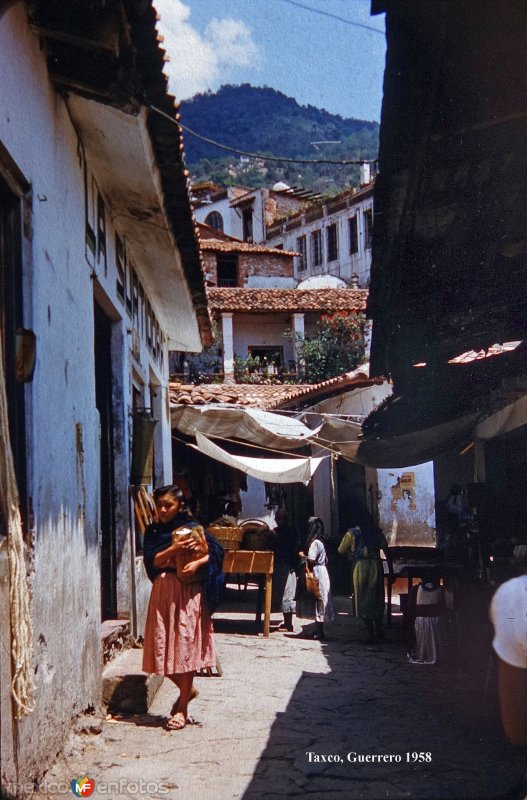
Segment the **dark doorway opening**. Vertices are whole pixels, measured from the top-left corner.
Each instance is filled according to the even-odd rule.
[[[102,620],[116,618],[117,610],[116,583],[117,568],[116,559],[115,510],[114,447],[113,424],[111,339],[112,335],[112,322],[95,301],[94,306],[94,341],[96,406],[99,413],[100,425],[100,483],[99,487],[100,509],[101,580],[101,606]]]
[[[24,384],[16,380],[16,331],[23,326],[22,279],[21,226],[21,199],[11,191],[5,182],[0,176],[0,328],[2,343],[2,354],[4,365],[11,445],[20,499],[20,506],[25,532],[28,518],[27,504],[26,445]],[[4,533],[2,521],[0,517],[0,533]]]

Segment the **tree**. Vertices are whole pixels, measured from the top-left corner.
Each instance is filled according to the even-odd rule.
[[[299,381],[309,383],[318,383],[352,370],[365,361],[365,335],[366,319],[364,315],[354,312],[337,312],[330,315],[324,315],[317,324],[313,336],[298,337],[299,371]]]

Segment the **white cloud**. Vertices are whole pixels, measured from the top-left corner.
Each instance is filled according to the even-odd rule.
[[[185,99],[196,93],[218,88],[221,83],[229,82],[233,70],[241,67],[258,69],[262,61],[261,51],[253,40],[251,31],[245,23],[228,17],[221,19],[212,18],[202,36],[190,23],[191,9],[181,0],[155,0],[155,6],[161,18],[157,28],[164,37],[163,45],[171,59],[165,67],[170,83],[170,89],[178,99]]]

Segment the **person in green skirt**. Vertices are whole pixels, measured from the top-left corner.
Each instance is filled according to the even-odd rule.
[[[381,642],[384,638],[383,618],[384,614],[384,572],[380,553],[382,549],[388,565],[389,579],[393,584],[395,579],[392,561],[385,536],[376,524],[372,516],[366,512],[361,517],[360,524],[352,527],[346,531],[338,548],[340,555],[348,554],[352,561],[352,579],[356,614],[362,618],[369,634],[366,643],[371,644]]]

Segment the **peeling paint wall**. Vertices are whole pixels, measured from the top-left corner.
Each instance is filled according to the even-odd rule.
[[[436,542],[435,494],[434,485],[434,462],[427,463],[409,467],[377,470],[378,476],[378,504],[380,525],[384,532],[390,546],[411,546],[434,547]]]
[[[15,761],[21,782],[39,779],[60,750],[77,713],[100,704],[102,661],[100,628],[101,616],[101,580],[99,540],[99,416],[96,410],[94,356],[94,294],[112,323],[112,384],[115,461],[117,578],[118,616],[130,617],[132,565],[130,551],[128,485],[130,471],[131,369],[143,380],[146,398],[150,381],[155,378],[165,397],[168,377],[167,346],[163,341],[162,358],[154,358],[141,337],[136,341],[132,335],[134,323],[116,292],[115,232],[107,215],[106,266],[99,259],[90,264],[86,256],[84,186],[82,150],[63,101],[48,81],[45,55],[36,36],[28,30],[26,6],[16,3],[0,16],[0,73],[2,77],[2,111],[0,115],[0,142],[32,187],[31,226],[26,226],[23,247],[24,326],[34,329],[37,339],[37,358],[33,381],[27,385],[28,490],[33,514],[30,542],[30,575],[37,710],[19,723],[15,738],[11,727],[9,630],[4,620],[0,626],[1,673],[2,779],[6,788],[16,780]],[[167,412],[160,414],[158,445],[164,452],[157,461],[158,479],[168,482],[171,476],[170,427]],[[7,608],[5,548],[0,541],[0,602]],[[140,561],[135,565],[139,581],[147,582]],[[138,592],[144,603],[145,589]]]

